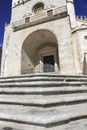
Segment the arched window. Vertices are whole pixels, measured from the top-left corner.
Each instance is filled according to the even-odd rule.
[[[36,4],[33,8],[33,12],[36,14],[40,14],[42,12],[44,8],[44,4],[43,3],[40,3]]]

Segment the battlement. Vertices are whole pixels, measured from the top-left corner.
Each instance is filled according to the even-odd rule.
[[[76,19],[78,20],[82,20],[87,21],[87,16],[78,16],[77,14]]]

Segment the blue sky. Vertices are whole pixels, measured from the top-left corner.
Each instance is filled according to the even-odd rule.
[[[80,15],[85,16],[83,15],[87,16],[87,0],[74,0],[76,13],[78,15]]]
[[[0,0],[0,47],[1,47],[3,42],[4,28],[6,22],[9,23],[10,22],[11,8],[11,0]]]
[[[11,4],[12,0],[0,0],[0,46],[2,46],[3,41],[4,29],[5,23],[9,23],[10,22],[11,8]],[[76,13],[78,15],[83,15],[87,16],[87,0],[74,0]]]

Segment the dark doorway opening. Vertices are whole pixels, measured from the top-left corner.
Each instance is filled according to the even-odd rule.
[[[50,55],[48,56],[43,56],[43,65],[44,63],[43,67],[43,71],[46,72],[54,72],[54,55]]]

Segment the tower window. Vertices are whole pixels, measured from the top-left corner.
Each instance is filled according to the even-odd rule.
[[[85,37],[83,38],[87,40],[87,36],[83,36]]]
[[[44,4],[43,3],[40,3],[36,4],[33,8],[33,12],[36,14],[40,14],[42,12],[44,8]]]

